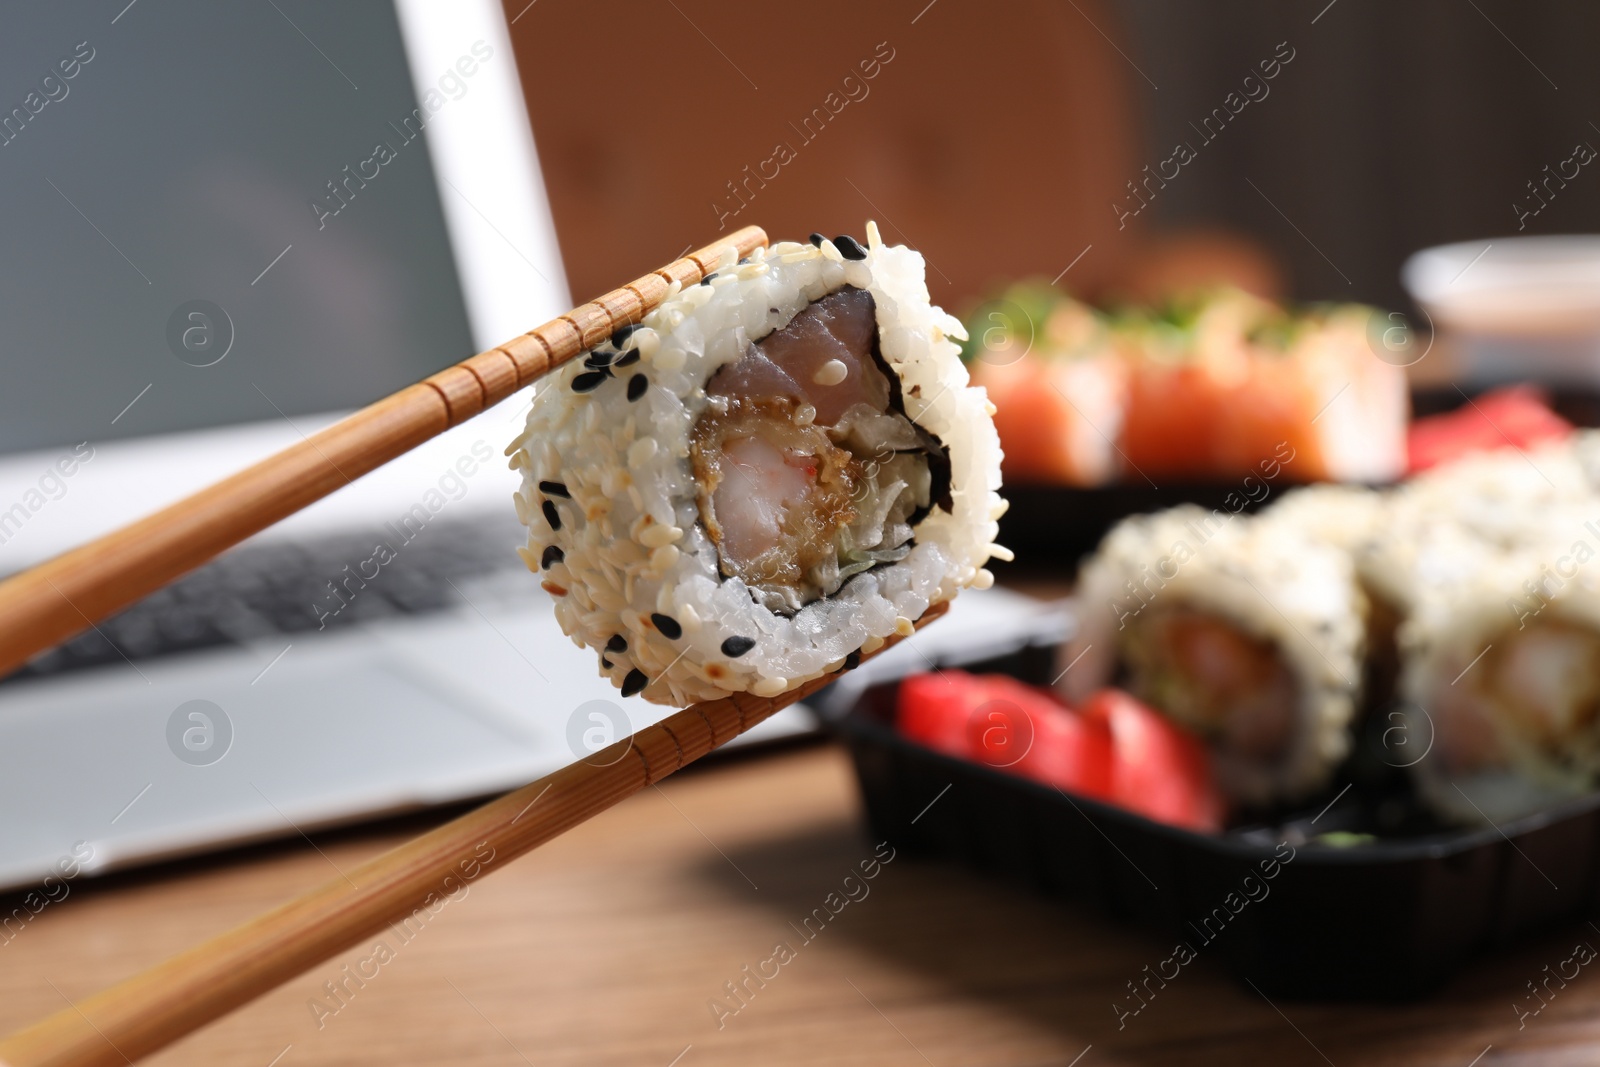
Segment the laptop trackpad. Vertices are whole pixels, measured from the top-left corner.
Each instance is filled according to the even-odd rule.
[[[127,668],[103,668],[77,682],[55,681],[10,704],[0,722],[0,810],[11,814],[0,829],[0,885],[47,868],[83,841],[93,852],[87,871],[118,866],[119,859],[178,853],[202,844],[275,837],[381,811],[404,809],[518,785],[543,772],[532,736],[519,736],[491,716],[474,713],[459,695],[436,694],[385,654],[345,648],[345,656],[282,664],[259,685],[245,682],[260,666],[230,653],[171,672],[147,664],[148,685],[140,685]],[[23,697],[21,684],[7,697]]]

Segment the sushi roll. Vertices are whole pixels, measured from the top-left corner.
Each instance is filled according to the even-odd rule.
[[[1253,471],[1265,459],[1290,455],[1289,476],[1298,481],[1382,482],[1398,477],[1405,469],[1405,427],[1410,404],[1403,370],[1375,358],[1367,342],[1367,329],[1375,311],[1351,304],[1292,313],[1239,291],[1221,291],[1144,316],[1129,316],[1121,331],[1130,362],[1129,395],[1122,447],[1129,466],[1151,478],[1212,477]]]
[[[1060,297],[1048,286],[1016,285],[1002,297],[981,306],[969,319],[972,325],[966,351],[975,384],[985,388],[996,410],[995,423],[1004,449],[1003,474],[1008,482],[1091,487],[1116,481],[1123,463],[1116,450],[1127,402],[1127,365],[1113,346],[1104,316],[1086,304]]]
[[[1102,485],[1121,480],[1226,479],[1282,466],[1292,481],[1386,482],[1405,472],[1409,393],[1403,370],[1375,356],[1370,330],[1379,319],[1373,309],[1354,304],[1290,310],[1232,288],[1199,293],[1154,308],[1136,307],[1103,312],[1060,294],[1049,284],[1019,283],[978,307],[970,318],[966,357],[995,404],[1007,479],[1079,486]]]
[[[1534,549],[1494,550],[1479,542],[1475,567],[1463,568],[1455,581],[1426,583],[1413,591],[1411,611],[1399,630],[1403,662],[1400,713],[1408,744],[1415,739],[1419,759],[1407,762],[1423,800],[1439,815],[1466,824],[1496,823],[1535,812],[1559,800],[1591,791],[1600,779],[1600,574],[1583,567],[1550,583],[1538,577],[1550,573],[1550,557]]]
[[[1417,753],[1404,761],[1428,807],[1449,820],[1476,825],[1522,816],[1594,787],[1600,779],[1600,571],[1590,561],[1600,554],[1600,497],[1594,477],[1595,435],[1582,433],[1565,442],[1530,449],[1478,453],[1431,469],[1393,492],[1382,528],[1355,553],[1356,564],[1379,612],[1397,619],[1395,642],[1400,665],[1393,718]]]
[[[1260,515],[1267,522],[1293,526],[1305,535],[1348,552],[1356,552],[1377,537],[1384,526],[1389,509],[1389,493],[1357,485],[1330,483],[1293,488],[1268,506]]]
[[[1403,615],[1402,598],[1395,594],[1392,581],[1383,583],[1362,564],[1372,557],[1373,547],[1386,536],[1394,501],[1392,492],[1339,483],[1324,483],[1292,489],[1260,513],[1260,521],[1296,530],[1296,534],[1337,550],[1350,561],[1365,607],[1361,691],[1357,719],[1386,714],[1396,697],[1400,663],[1397,631]]]
[[[563,632],[597,653],[601,672],[626,694],[677,706],[743,691],[769,697],[852,663],[892,634],[905,634],[930,605],[993,582],[985,562],[1010,555],[994,542],[1001,513],[999,446],[985,392],[969,385],[956,342],[965,336],[960,322],[931,305],[918,252],[885,244],[869,222],[865,246],[848,237],[779,244],[737,262],[730,252],[701,283],[673,292],[659,308],[539,385],[524,430],[507,451],[524,478],[514,503],[529,532],[522,558],[552,596]]]
[[[1079,576],[1081,630],[1062,652],[1065,669],[1059,683],[1070,700],[1079,701],[1105,685],[1119,685],[1202,738],[1211,749],[1219,788],[1233,803],[1258,808],[1303,799],[1322,789],[1349,748],[1349,729],[1359,701],[1365,608],[1348,554],[1309,536],[1295,526],[1186,506],[1125,520],[1110,531]]]

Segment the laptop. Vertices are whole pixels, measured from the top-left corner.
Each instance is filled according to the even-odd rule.
[[[13,573],[148,513],[314,432],[347,412],[566,311],[571,303],[502,7],[488,0],[213,5],[197,0],[135,1],[118,10],[36,5],[0,41],[0,185],[7,193],[0,345],[0,573]],[[69,869],[75,877],[492,793],[523,784],[671,712],[617,693],[557,627],[549,601],[513,551],[524,540],[508,498],[519,482],[502,455],[528,410],[526,392],[360,479],[0,681],[0,888],[24,887]],[[901,655],[902,671],[957,659],[1048,612],[998,597],[965,599],[942,650],[922,634]],[[796,706],[745,736],[758,742],[813,731],[817,719]]]

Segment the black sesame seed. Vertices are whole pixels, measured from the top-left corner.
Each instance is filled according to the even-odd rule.
[[[848,260],[864,260],[867,254],[857,240],[847,235],[842,235],[834,238],[834,244],[844,258]]]
[[[550,480],[541,480],[538,484],[539,490],[546,495],[564,498],[570,498],[570,493],[567,486],[563,483]]]
[[[617,330],[611,335],[610,340],[613,345],[620,349],[633,334],[643,327],[639,324],[630,324],[622,327]]]
[[[628,644],[625,638],[619,634],[614,634],[607,643],[604,650],[615,654],[619,654],[627,651]]]
[[[561,530],[561,519],[554,504],[548,500],[542,501],[541,510],[547,522],[553,530]]]
[[[814,232],[810,234],[808,239],[813,246],[820,248],[822,244],[826,239],[822,233]]]
[[[755,647],[756,643],[755,639],[744,636],[733,636],[724,640],[721,645],[721,653],[730,658],[739,658]]]
[[[574,392],[583,393],[589,392],[599,387],[610,375],[609,370],[594,370],[577,375],[572,381],[571,386]]]
[[[620,355],[612,365],[615,368],[627,367],[639,361],[640,357],[639,349],[635,348]]]
[[[644,673],[635,668],[630,670],[624,679],[621,688],[621,694],[626,697],[635,695],[644,690],[649,685],[649,679]]]
[[[670,640],[675,640],[682,636],[682,628],[679,622],[671,616],[661,613],[652,613],[650,618],[657,630]]]
[[[555,545],[550,545],[544,551],[541,558],[541,569],[548,570],[554,563],[564,562],[564,553],[562,549]]]
[[[860,666],[862,658],[861,650],[856,650],[847,654],[844,661],[844,670],[853,670]]]
[[[592,369],[604,369],[613,366],[618,353],[607,350],[597,350],[589,353],[584,360],[584,365]]]
[[[718,276],[718,272],[713,272],[706,275],[700,282],[701,285],[709,285],[712,280]]]
[[[633,375],[628,382],[626,392],[627,398],[630,402],[639,400],[647,391],[649,383],[647,378],[643,373]]]
[[[610,670],[613,665],[610,660],[602,656],[599,661],[603,670]]]

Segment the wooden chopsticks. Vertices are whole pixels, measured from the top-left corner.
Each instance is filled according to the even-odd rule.
[[[426,906],[430,906],[541,844],[663,778],[834,679],[827,675],[773,699],[742,694],[694,705],[603,750],[455,819],[244,925],[204,943],[0,1041],[0,1067],[115,1067],[149,1054]],[[938,602],[916,622],[919,628],[944,613],[949,605]]]
[[[603,340],[620,327],[637,321],[663,301],[671,284],[692,285],[713,269],[724,249],[736,249],[740,258],[768,242],[764,231],[752,225],[498,347],[479,354],[393,394],[237,474],[146,517],[0,583],[0,676],[208,561],[221,552],[496,403]]]
[[[470,883],[668,775],[833,680],[827,675],[773,699],[740,694],[690,707],[603,750],[429,832],[276,909],[0,1041],[0,1067],[110,1067],[143,1057]],[[245,471],[124,528],[0,584],[0,674],[199,565],[223,550],[515,392],[661,304],[672,282],[688,285],[705,276],[729,247],[742,257],[767,242],[761,229],[749,227],[508,343],[406,388]],[[943,603],[929,607],[918,627],[945,613]]]

